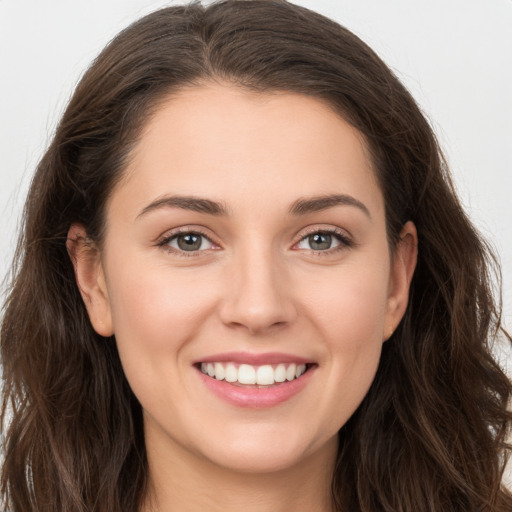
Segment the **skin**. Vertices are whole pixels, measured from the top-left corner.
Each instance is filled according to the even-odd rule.
[[[110,196],[106,212],[107,230],[101,249],[84,245],[85,227],[76,224],[70,228],[68,248],[75,265],[77,280],[95,330],[106,337],[114,333],[125,373],[143,408],[151,487],[145,510],[240,511],[331,511],[330,484],[337,446],[337,433],[363,399],[375,375],[383,345],[404,314],[416,257],[417,238],[413,223],[405,224],[397,247],[390,251],[386,235],[383,199],[361,134],[319,100],[291,93],[253,93],[231,85],[210,83],[182,90],[165,101],[143,130],[123,179]],[[254,353],[281,352],[306,358],[316,365],[305,388],[277,407],[239,408],[215,396],[206,387],[193,363],[210,354],[234,351]],[[162,198],[178,195],[216,201],[227,211],[223,214],[204,213],[162,203]],[[352,204],[332,204],[316,211],[290,213],[298,200],[334,195],[350,196]],[[207,235],[200,250],[184,253],[171,237],[177,228]],[[349,242],[333,239],[329,249],[313,250],[309,234],[335,230]]]

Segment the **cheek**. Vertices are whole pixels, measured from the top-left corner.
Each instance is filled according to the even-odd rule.
[[[373,268],[366,266],[350,267],[344,268],[336,274],[326,276],[322,284],[317,277],[314,289],[310,289],[307,295],[307,307],[310,311],[310,315],[319,330],[323,331],[333,350],[357,350],[372,342],[381,342],[386,317],[388,290],[388,271],[380,264]]]
[[[324,281],[322,294],[317,286],[314,292],[310,292],[308,302],[309,318],[313,319],[316,331],[320,333],[326,349],[325,357],[326,385],[317,405],[329,419],[330,430],[334,431],[341,427],[350,417],[364,398],[375,376],[380,358],[386,321],[388,278],[387,271],[373,271],[365,265],[361,270],[355,268],[345,269],[334,279]]]
[[[121,355],[126,359],[133,358],[153,359],[156,365],[164,355],[176,359],[182,346],[191,339],[204,322],[212,308],[215,299],[212,295],[211,281],[205,281],[198,272],[171,272],[168,268],[162,267],[151,268],[147,265],[128,264],[113,266],[108,284],[115,334]]]
[[[117,347],[125,375],[134,393],[145,410],[157,414],[161,410],[174,411],[171,415],[176,417],[182,400],[191,405],[194,397],[186,395],[191,391],[182,388],[181,383],[187,379],[188,364],[183,364],[187,359],[190,343],[208,320],[216,298],[212,296],[212,282],[207,280],[197,272],[176,272],[165,266],[152,266],[126,261],[111,267],[108,285]],[[173,390],[181,390],[184,396],[176,397]]]

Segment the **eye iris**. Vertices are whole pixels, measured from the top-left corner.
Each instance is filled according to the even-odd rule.
[[[200,235],[189,233],[190,234],[178,235],[177,242],[178,246],[181,250],[188,251],[192,251],[200,249],[202,241]]]
[[[327,234],[323,233],[317,233],[309,236],[308,238],[310,246],[313,250],[325,250],[330,248],[332,240],[332,235]]]

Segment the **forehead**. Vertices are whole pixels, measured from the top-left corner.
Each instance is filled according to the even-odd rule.
[[[382,208],[382,199],[363,136],[321,100],[303,95],[285,92],[257,93],[233,85],[217,84],[206,84],[183,89],[165,99],[144,127],[130,158],[125,177],[118,192],[143,206],[143,202],[163,194],[178,194],[195,195],[240,205],[256,199],[273,198],[275,203],[293,202],[297,197],[337,193],[357,195],[364,202],[375,203],[374,208]]]

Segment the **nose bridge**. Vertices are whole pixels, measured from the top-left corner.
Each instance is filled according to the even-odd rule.
[[[290,288],[286,286],[287,278],[286,267],[281,260],[279,252],[273,248],[270,242],[265,243],[255,241],[241,247],[234,253],[232,264],[229,270],[229,281],[226,285],[226,292],[221,310],[222,321],[228,325],[246,328],[250,333],[255,334],[276,326],[291,322],[295,314],[295,309],[290,292]]]

